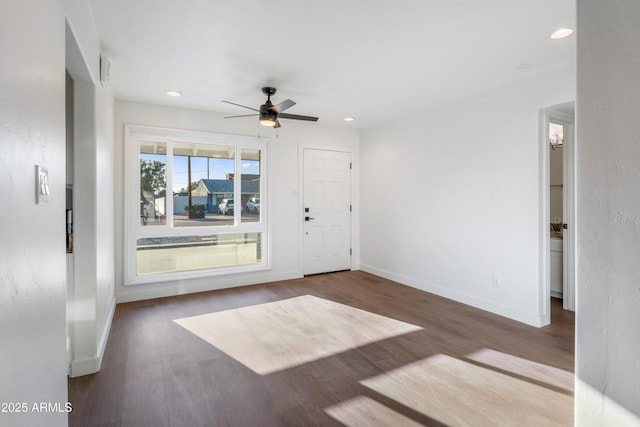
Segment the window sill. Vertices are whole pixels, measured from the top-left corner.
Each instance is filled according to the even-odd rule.
[[[195,270],[182,272],[166,273],[150,274],[142,276],[138,276],[125,281],[124,286],[148,285],[148,284],[187,280],[198,279],[212,277],[229,276],[253,273],[256,272],[271,270],[271,266],[266,263],[248,266],[244,266],[220,268],[203,270]]]

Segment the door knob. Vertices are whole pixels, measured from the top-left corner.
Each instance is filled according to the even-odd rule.
[[[305,216],[305,221],[315,220],[315,218],[307,216]]]

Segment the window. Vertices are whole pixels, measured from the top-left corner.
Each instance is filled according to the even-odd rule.
[[[267,144],[263,139],[190,131],[171,130],[127,125],[125,154],[126,204],[125,258],[126,284],[133,284],[254,270],[267,268],[266,185],[266,156]]]

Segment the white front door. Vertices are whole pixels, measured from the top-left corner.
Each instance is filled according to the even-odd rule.
[[[303,214],[304,226],[304,260],[303,271],[305,275],[351,269],[351,197],[350,174],[351,170],[350,153],[346,152],[320,150],[314,149],[304,149],[304,186],[303,190],[304,210]]]

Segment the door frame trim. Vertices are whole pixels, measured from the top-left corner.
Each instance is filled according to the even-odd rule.
[[[350,176],[351,202],[352,209],[351,216],[351,225],[350,242],[352,251],[351,260],[351,270],[360,270],[360,230],[359,209],[360,205],[359,180],[359,151],[358,147],[352,146],[341,146],[307,143],[300,142],[298,145],[298,190],[297,194],[298,200],[298,245],[299,249],[298,254],[298,272],[300,277],[304,277],[304,223],[302,219],[304,211],[304,150],[309,149],[350,153],[352,167]]]
[[[550,323],[551,272],[550,257],[550,235],[549,231],[550,217],[550,190],[549,186],[550,176],[550,152],[548,140],[549,121],[554,121],[568,126],[569,137],[565,139],[565,143],[563,155],[563,182],[563,205],[563,222],[569,224],[569,229],[563,239],[563,281],[573,285],[567,286],[563,290],[563,304],[565,309],[575,310],[576,282],[575,270],[577,253],[575,249],[576,229],[576,179],[575,146],[576,142],[575,127],[575,117],[570,117],[554,109],[557,105],[539,109],[539,204],[540,208],[539,217],[539,290],[538,307],[543,319],[542,326]]]

